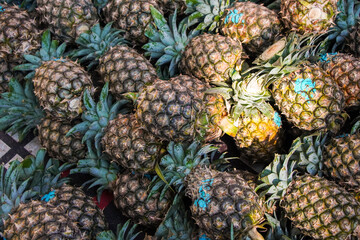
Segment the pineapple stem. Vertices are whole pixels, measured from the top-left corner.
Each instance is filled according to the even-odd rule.
[[[264,240],[263,236],[259,233],[255,227],[254,227],[248,232],[248,237],[249,235],[250,239],[255,240]]]
[[[232,137],[235,137],[237,133],[238,129],[234,124],[233,120],[226,116],[219,121],[218,125],[221,129],[221,130],[227,134]]]

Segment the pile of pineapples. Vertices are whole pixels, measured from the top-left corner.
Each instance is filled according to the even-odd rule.
[[[31,131],[38,136],[43,149],[21,162],[12,162],[9,168],[0,165],[0,236],[4,239],[142,239],[260,239],[360,239],[360,62],[360,2],[354,0],[107,0],[1,0],[0,8],[0,130],[16,133],[23,139]],[[130,220],[118,227],[116,233],[110,230],[103,213],[83,190],[96,187],[99,201],[104,189],[113,192],[115,206]],[[71,174],[87,174],[90,180],[81,187],[73,186],[70,178],[62,176],[68,169]]]

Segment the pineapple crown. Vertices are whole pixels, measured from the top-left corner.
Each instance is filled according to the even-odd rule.
[[[9,83],[9,92],[1,93],[0,106],[0,130],[4,130],[7,129],[7,132],[18,133],[20,141],[22,141],[26,135],[40,123],[42,119],[45,115],[38,102],[33,90],[33,86],[31,81],[26,81],[23,87],[17,80],[13,78]]]
[[[209,32],[217,32],[220,23],[219,21],[225,10],[227,8],[233,3],[237,1],[234,0],[186,0],[187,9],[184,13],[190,15],[187,17],[188,25],[191,26],[196,25],[196,30],[201,30]]]
[[[335,19],[335,24],[331,29],[330,27],[329,31],[328,39],[334,42],[330,51],[335,52],[339,48],[344,46],[345,39],[349,36],[352,29],[355,25],[359,23],[360,19],[360,2],[355,0],[337,0],[337,6],[338,12]]]
[[[117,164],[110,161],[110,159],[98,149],[94,151],[91,145],[90,141],[87,141],[88,152],[85,159],[79,160],[76,167],[70,170],[70,174],[81,173],[85,174],[89,174],[93,176],[93,178],[85,182],[83,186],[90,184],[89,187],[90,188],[97,186],[99,186],[97,189],[97,198],[100,202],[101,195],[104,190],[111,188],[112,183],[117,179],[117,175],[119,174],[121,170]]]
[[[315,33],[300,35],[295,32],[290,32],[287,36],[280,39],[268,48],[259,56],[253,62],[256,66],[248,69],[248,71],[259,71],[263,74],[267,74],[269,78],[274,77],[278,78],[288,74],[296,70],[300,64],[309,61],[313,58],[317,59],[320,54],[326,51],[327,40],[323,39],[326,34],[319,34]]]
[[[105,54],[111,47],[118,45],[128,43],[120,34],[125,31],[117,29],[111,27],[112,23],[106,24],[104,28],[101,28],[99,23],[97,23],[87,32],[83,33],[77,38],[75,42],[79,45],[79,48],[72,51],[70,54],[72,58],[79,58],[79,62],[83,64],[87,62],[87,68],[91,69],[99,63],[99,58]]]
[[[264,189],[259,195],[271,195],[267,200],[267,203],[270,207],[283,197],[286,192],[286,190],[290,183],[298,172],[307,172],[312,175],[322,175],[323,158],[322,157],[322,148],[325,143],[327,134],[323,135],[320,133],[315,133],[311,135],[298,137],[293,142],[288,154],[276,154],[274,159],[260,174],[260,179],[263,183],[257,186],[256,191]]]
[[[31,179],[27,179],[24,181],[19,181],[20,176],[19,172],[19,168],[20,162],[16,160],[11,162],[9,168],[6,170],[4,164],[0,165],[0,216],[1,219],[0,224],[0,232],[3,232],[4,225],[3,227],[4,222],[3,221],[7,219],[10,212],[17,207],[22,203],[23,203],[37,195],[34,190],[28,188],[28,184]]]
[[[156,61],[156,65],[160,73],[164,67],[169,76],[165,77],[171,77],[175,76],[178,72],[178,64],[181,60],[182,54],[186,46],[190,40],[199,34],[199,31],[195,31],[193,30],[188,33],[187,34],[188,26],[185,18],[178,25],[176,24],[177,14],[177,9],[173,14],[169,16],[169,24],[166,20],[162,14],[154,7],[150,6],[152,16],[154,20],[154,24],[149,24],[144,34],[149,38],[149,42],[142,47],[145,51],[146,49],[145,55],[158,60]]]
[[[68,54],[66,52],[65,54],[66,44],[62,43],[59,47],[59,42],[56,40],[51,40],[51,35],[49,30],[45,30],[42,36],[41,49],[33,55],[24,54],[24,59],[29,62],[17,66],[13,68],[13,70],[22,71],[30,71],[25,77],[25,79],[32,79],[35,74],[35,70],[42,65],[43,62],[48,61],[66,61],[62,58]]]
[[[37,5],[36,0],[0,0],[0,4],[2,3],[13,4],[25,9],[30,12],[34,10],[35,9]]]
[[[195,234],[196,226],[193,220],[189,211],[186,207],[183,200],[184,196],[184,192],[177,194],[174,198],[173,202],[164,219],[157,229],[155,236],[160,239],[175,240],[184,240],[193,239]]]
[[[267,221],[271,228],[266,236],[265,240],[299,240],[303,238],[303,237],[300,233],[300,232],[297,228],[293,227],[289,230],[289,223],[288,225],[289,220],[283,216],[282,215],[279,219],[274,212],[274,217],[266,213],[265,214]]]
[[[161,190],[160,198],[162,198],[168,190],[169,188],[178,193],[185,190],[184,182],[186,177],[196,166],[205,165],[207,166],[211,164],[221,166],[221,164],[227,162],[223,154],[215,161],[215,157],[218,147],[209,144],[202,146],[199,142],[195,141],[190,144],[170,142],[167,147],[168,154],[162,157],[159,163],[155,165],[156,176],[152,179],[149,197],[153,194]],[[171,187],[174,186],[175,190]]]
[[[109,95],[109,84],[110,83],[106,82],[102,89],[100,95],[99,100],[96,104],[88,90],[86,89],[83,96],[83,101],[85,108],[82,114],[82,122],[74,126],[65,136],[69,136],[74,133],[79,132],[83,134],[82,142],[90,141],[94,142],[96,149],[101,149],[101,140],[104,135],[104,130],[108,124],[110,120],[114,119],[118,114],[123,113],[128,113],[130,108],[126,106],[131,102],[128,100],[121,100],[114,103],[111,95]]]
[[[96,240],[135,240],[137,237],[141,232],[137,232],[135,231],[138,225],[137,224],[133,224],[131,228],[129,228],[131,222],[129,218],[124,224],[118,224],[117,227],[117,232],[116,236],[111,230],[101,232],[96,236]]]
[[[37,152],[36,157],[30,156],[26,157],[21,163],[17,160],[11,162],[9,168],[5,171],[4,165],[0,165],[0,200],[1,204],[0,211],[0,215],[1,219],[5,220],[10,212],[17,207],[20,203],[24,203],[31,199],[36,199],[45,193],[47,193],[52,187],[56,188],[69,181],[68,178],[59,179],[62,172],[70,168],[73,165],[66,163],[60,166],[58,161],[50,158],[45,164],[45,156],[46,152],[45,149],[41,149]],[[1,231],[3,222],[1,220],[0,225],[0,229]]]

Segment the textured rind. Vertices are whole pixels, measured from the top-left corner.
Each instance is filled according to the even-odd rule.
[[[0,13],[0,59],[11,64],[21,64],[23,61],[23,54],[32,54],[40,47],[41,33],[38,29],[36,24],[34,20],[30,17],[27,11],[23,10],[16,6],[11,6],[7,4],[4,3],[0,4],[4,10]]]
[[[14,78],[20,81],[21,81],[24,79],[24,75],[22,72],[18,71],[12,71],[12,68],[16,66],[16,64],[7,63],[5,60],[0,58],[0,94],[9,91],[9,87],[8,85],[12,77],[13,78]]]
[[[160,224],[169,208],[172,201],[172,197],[169,191],[165,194],[164,198],[160,200],[160,193],[155,193],[148,199],[150,180],[144,176],[139,174],[123,173],[118,176],[118,178],[112,187],[114,194],[114,205],[121,210],[124,215],[132,219],[134,223],[150,227],[155,228]]]
[[[292,181],[289,186],[280,204],[284,208],[287,217],[291,220],[295,227],[299,228],[302,233],[315,239],[322,239],[326,240],[335,239],[339,239],[344,240],[358,232],[360,221],[360,203],[356,200],[354,196],[333,182],[317,176],[303,175]]]
[[[116,118],[110,121],[109,124],[105,130],[105,134],[102,140],[102,145],[106,153],[115,161],[124,168],[133,170],[139,173],[144,173],[153,171],[156,160],[159,156],[161,145],[152,134],[149,134],[146,130],[141,128],[134,115],[123,115],[119,114]]]
[[[87,196],[83,190],[79,187],[63,184],[60,188],[55,190],[55,197],[51,199],[47,202],[57,207],[61,207],[66,214],[66,217],[77,223],[77,225],[83,234],[90,236],[90,239],[94,239],[97,234],[107,229],[107,224],[103,212],[97,206],[91,197]]]
[[[295,30],[301,33],[320,32],[318,33],[326,32],[333,24],[334,19],[337,12],[337,0],[306,0],[302,1],[296,0],[281,0],[281,14],[287,27],[290,29]]]
[[[158,139],[166,141],[192,141],[195,136],[195,123],[197,113],[201,111],[203,107],[203,99],[205,90],[209,87],[208,85],[195,78],[185,75],[180,75],[168,81],[157,79],[153,84],[148,86],[141,92],[137,102],[136,116],[138,120],[151,134],[155,135]]]
[[[231,7],[226,9],[223,16],[220,21],[221,21],[220,29],[222,34],[226,36],[229,36],[235,39],[239,39],[242,43],[248,54],[257,54],[261,53],[277,39],[283,28],[282,23],[275,12],[262,5],[260,5],[250,2],[236,2]],[[232,12],[238,11],[238,22],[234,22],[231,20]]]
[[[300,66],[299,69],[274,82],[272,90],[272,94],[276,104],[289,121],[299,128],[307,131],[328,129],[333,122],[340,116],[345,106],[344,96],[343,93],[339,87],[326,72],[316,65],[306,65],[304,66]],[[316,86],[310,90],[312,91],[305,91],[295,92],[295,84],[297,79],[307,79],[308,77]]]
[[[13,211],[9,217],[4,223],[4,235],[5,239],[18,240],[47,239],[62,239],[66,240],[69,239],[88,240],[93,239],[88,235],[82,233],[78,227],[76,222],[66,216],[66,213],[63,208],[59,207],[43,202],[33,200],[25,204],[21,204],[15,209]]]
[[[240,71],[245,57],[241,43],[237,40],[216,34],[209,34],[205,33],[190,40],[190,42],[185,47],[180,64],[180,69],[183,74],[192,75],[207,82],[228,82],[233,71],[234,70]]]
[[[220,172],[199,166],[192,170],[185,180],[187,187],[186,194],[191,198],[193,203],[190,208],[193,217],[200,228],[209,236],[216,240],[223,239],[227,239],[223,233],[230,233],[231,221],[233,224],[235,237],[240,235],[245,236],[247,232],[260,223],[263,219],[263,210],[259,204],[259,197],[241,176],[240,174],[235,174],[224,172]],[[202,199],[209,193],[209,201],[204,209],[195,204],[196,200]],[[210,184],[211,179],[212,183]]]
[[[87,152],[86,147],[82,142],[82,136],[80,133],[76,133],[69,136],[65,136],[68,132],[74,125],[70,122],[62,120],[57,119],[52,117],[45,117],[42,121],[38,128],[40,144],[47,149],[48,156],[55,158],[64,162],[76,162],[81,159],[85,158]]]
[[[248,156],[250,161],[255,162],[266,162],[270,161],[274,159],[274,155],[281,147],[281,138],[283,134],[282,128],[275,123],[273,119],[269,119],[263,114],[258,111],[257,110],[257,114],[250,115],[246,116],[244,114],[240,116],[238,130],[235,137],[236,145]]]
[[[85,89],[88,89],[90,94],[94,92],[90,76],[78,63],[65,59],[61,59],[55,61],[55,60],[44,62],[40,67],[36,69],[35,75],[33,79],[34,85],[34,91],[39,100],[40,104],[48,114],[58,118],[62,118],[70,120],[76,118],[82,113],[83,109],[82,97]]]
[[[347,54],[339,53],[333,56],[329,56],[327,60],[323,62],[322,66],[330,75],[340,87],[344,94],[346,106],[344,107],[351,107],[360,105],[360,59],[359,59]]]
[[[333,138],[329,142],[324,149],[324,165],[325,173],[332,178],[338,183],[347,188],[352,190],[359,191],[360,183],[360,133],[355,133],[357,134],[347,135],[343,137]]]
[[[77,37],[82,33],[89,30],[94,25],[99,21],[96,8],[92,4],[91,0],[37,0],[38,7],[36,10],[40,17],[42,22],[49,26],[52,33],[54,33],[57,37],[66,42],[74,42]]]
[[[146,58],[135,50],[125,45],[120,45],[110,48],[99,60],[99,65],[98,69],[103,81],[109,82],[110,92],[118,99],[123,98],[122,94],[129,92],[140,92],[144,86],[144,85],[152,83],[157,77],[155,68],[151,64]]]
[[[162,11],[158,5],[157,1],[153,0],[140,0],[136,1],[130,0],[113,0],[108,3],[103,9],[106,23],[113,22],[113,27],[120,29],[126,30],[125,38],[137,45],[141,46],[141,45],[145,44],[148,40],[144,33],[147,26],[153,22],[150,10],[150,6]]]

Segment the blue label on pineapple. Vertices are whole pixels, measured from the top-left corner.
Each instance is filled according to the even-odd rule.
[[[339,135],[335,137],[336,139],[343,138],[349,136],[349,134],[342,134],[340,135]]]
[[[195,206],[203,209],[204,210],[210,202],[211,197],[210,194],[206,193],[205,190],[210,190],[210,186],[212,186],[213,182],[213,178],[211,179],[202,180],[203,183],[201,184],[199,188],[199,192],[200,196],[195,200],[194,204]]]
[[[310,96],[313,97],[313,93],[315,93],[315,83],[309,78],[304,79],[302,78],[297,78],[295,84],[295,89],[294,89],[297,94],[299,94],[300,93],[304,98],[308,100],[309,98],[307,94],[304,92],[309,92],[310,90]]]
[[[212,240],[205,235],[205,234],[202,234],[199,238],[199,240]]]
[[[40,199],[43,201],[48,202],[53,198],[55,197],[55,190],[52,191],[51,191],[47,194],[46,194]]]
[[[236,24],[238,24],[243,15],[243,13],[239,13],[237,9],[233,9],[235,10],[230,10],[228,14],[225,19],[225,24],[230,22],[230,21]],[[242,20],[241,23],[244,23],[244,20]]]
[[[329,63],[330,61],[328,58],[328,56],[333,56],[337,55],[337,52],[333,53],[325,53],[320,55],[320,62],[324,62]]]
[[[274,115],[273,119],[275,123],[278,127],[281,127],[282,123],[281,121],[281,117],[278,112],[275,112]]]
[[[0,12],[3,12],[7,9],[4,8],[0,5]]]
[[[54,61],[57,61],[66,62],[66,60],[58,58],[55,58]]]

